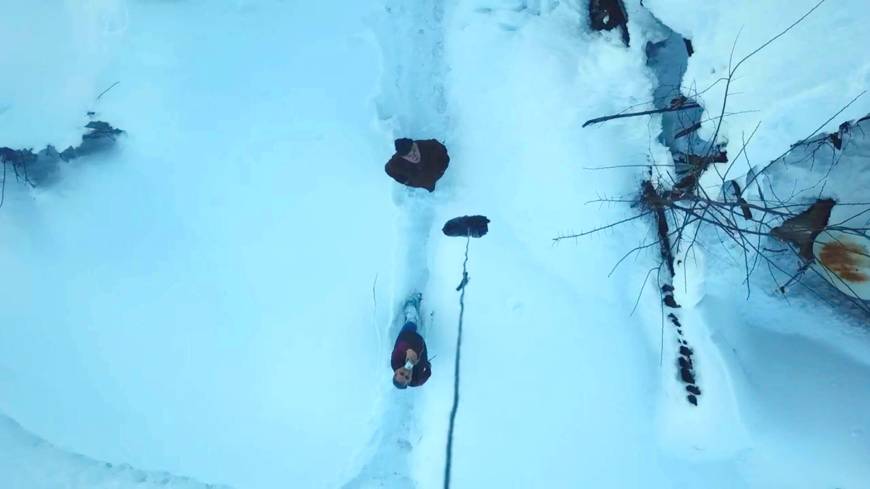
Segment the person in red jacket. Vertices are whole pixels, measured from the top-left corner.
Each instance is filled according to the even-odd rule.
[[[428,355],[425,341],[418,332],[417,321],[420,296],[415,294],[405,307],[405,316],[406,320],[395,342],[391,357],[391,366],[394,372],[393,379],[394,386],[399,389],[404,389],[408,387],[417,387],[425,383],[431,375],[431,365],[428,360]]]
[[[449,165],[449,157],[446,147],[436,139],[422,140],[414,140],[402,137],[394,142],[396,152],[385,166],[385,172],[399,183],[411,187],[427,189],[430,193],[434,191],[436,182],[442,177]]]
[[[393,382],[394,386],[400,389],[404,389],[408,387],[417,387],[423,385],[431,375],[431,365],[428,360],[425,342],[417,332],[416,323],[408,322],[403,327],[395,343],[391,358],[391,365],[394,371]]]

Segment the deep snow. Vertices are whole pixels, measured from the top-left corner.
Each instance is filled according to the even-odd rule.
[[[452,1],[308,2],[237,0],[225,3],[104,0],[82,4],[59,1],[9,6],[28,29],[0,32],[0,39],[29,49],[4,51],[0,66],[14,66],[19,76],[0,80],[0,145],[63,145],[78,138],[88,109],[128,132],[113,152],[67,164],[58,185],[33,190],[7,181],[7,202],[0,211],[0,265],[5,273],[0,320],[0,411],[0,440],[0,479],[23,489],[66,487],[201,487],[195,480],[241,487],[441,487],[442,481],[464,240],[441,236],[441,223],[459,214],[482,213],[492,220],[490,234],[471,243],[463,344],[461,396],[454,443],[453,487],[863,487],[869,480],[870,341],[864,319],[818,304],[806,293],[782,299],[762,280],[747,301],[741,271],[713,237],[676,270],[688,335],[698,353],[703,399],[698,408],[688,405],[673,362],[674,338],[663,321],[655,275],[641,288],[658,259],[653,247],[613,267],[633,247],[655,240],[650,221],[638,220],[591,236],[553,243],[552,238],[601,226],[636,214],[627,204],[586,204],[602,197],[634,196],[646,169],[589,170],[599,166],[671,162],[658,140],[660,118],[623,119],[583,130],[582,121],[651,101],[656,79],[645,64],[645,41],[659,41],[661,33],[637,2],[628,2],[632,46],[625,48],[616,34],[588,32],[585,2]],[[776,156],[840,108],[831,101],[858,82],[863,65],[853,63],[846,81],[817,77],[817,69],[761,58],[753,61],[753,86],[771,85],[793,99],[815,94],[799,114],[765,105],[766,134],[755,157]],[[755,3],[712,2],[704,13],[676,15],[675,2],[646,1],[651,13],[696,43],[686,79],[695,81],[732,46],[731,27],[743,22],[746,45],[780,30],[758,20]],[[389,384],[388,356],[397,327],[396,307],[412,289],[421,290],[434,377],[421,389],[397,391]],[[382,173],[394,136],[441,138],[450,149],[451,166],[435,193],[400,188]],[[782,41],[800,60],[807,46],[834,53],[830,30],[859,39],[867,14],[858,5],[847,18],[821,9],[803,34]],[[780,1],[781,17],[797,18],[803,7]],[[845,54],[819,63],[818,71],[840,67]],[[734,139],[742,127],[730,121],[725,134]],[[121,83],[96,103],[95,96],[119,79]]]

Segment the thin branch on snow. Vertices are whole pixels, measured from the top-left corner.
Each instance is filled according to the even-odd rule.
[[[617,114],[591,119],[585,122],[582,126],[583,127],[615,119],[635,117],[660,113],[672,112],[686,110],[696,108],[700,108],[699,104],[693,102],[684,104],[676,105],[666,108],[630,113]]]

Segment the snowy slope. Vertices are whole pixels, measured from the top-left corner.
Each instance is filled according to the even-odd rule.
[[[280,2],[135,2],[120,3],[129,22],[116,44],[118,55],[104,58],[101,80],[122,82],[95,105],[90,89],[79,94],[97,113],[128,131],[116,152],[67,166],[57,187],[31,190],[9,183],[0,219],[1,267],[18,281],[4,281],[0,336],[2,412],[58,447],[101,460],[244,487],[273,487],[274,481],[294,481],[305,487],[333,487],[343,479],[342,470],[369,436],[367,421],[377,402],[373,387],[383,376],[372,293],[375,276],[385,285],[393,254],[391,186],[380,172],[392,139],[380,135],[372,124],[380,65],[375,47],[366,38],[368,7],[326,2],[291,4]],[[66,12],[63,1],[55,3],[58,16]],[[57,21],[78,25],[77,15]]]
[[[0,447],[4,447],[0,454],[0,474],[3,478],[3,486],[10,488],[43,489],[69,488],[74,489],[147,489],[159,488],[182,489],[203,489],[225,487],[198,482],[194,480],[165,473],[139,471],[125,464],[115,465],[96,461],[60,450],[27,432],[16,423],[5,416],[0,418]]]

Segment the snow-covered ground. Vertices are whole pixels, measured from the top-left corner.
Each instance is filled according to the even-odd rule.
[[[114,152],[69,164],[58,186],[31,191],[7,181],[7,200],[1,212],[2,268],[17,280],[4,282],[0,364],[3,413],[58,447],[98,459],[245,487],[271,487],[275,481],[295,481],[300,487],[335,486],[343,480],[342,468],[367,440],[384,362],[373,316],[372,284],[378,274],[383,285],[396,250],[391,185],[382,173],[382,161],[393,140],[376,129],[373,104],[379,78],[379,51],[365,31],[371,7],[319,1],[299,5],[265,2],[136,2],[106,2],[99,16],[117,13],[123,33],[107,34],[100,23],[91,35],[112,46],[117,55],[95,51],[105,67],[77,97],[100,118],[128,131]],[[59,132],[33,124],[31,145],[55,141]],[[63,31],[48,30],[31,34],[53,36],[46,49],[71,42]],[[30,99],[10,99],[6,116],[31,109]],[[80,135],[79,111],[60,114]],[[95,104],[97,94],[117,80],[122,82]],[[36,80],[44,74],[36,64],[25,75]],[[72,13],[65,22],[76,25],[80,19]],[[389,303],[382,294],[378,306],[382,311]],[[58,15],[66,11],[64,2],[57,2]]]
[[[583,121],[650,102],[656,81],[646,64],[645,42],[661,40],[662,30],[650,13],[695,44],[684,82],[701,86],[726,59],[739,26],[744,53],[783,29],[812,6],[778,1],[775,8],[722,2],[681,10],[670,1],[627,2],[631,47],[623,46],[618,34],[589,32],[586,1],[448,0],[345,2],[101,0],[83,4],[57,0],[8,6],[17,28],[0,31],[0,42],[22,48],[0,52],[0,67],[17,75],[0,79],[0,146],[75,145],[88,111],[126,131],[114,150],[66,164],[56,185],[31,189],[9,177],[0,218],[0,267],[4,272],[0,313],[0,481],[11,488],[207,487],[195,481],[245,488],[304,487],[442,487],[451,400],[464,240],[441,235],[444,220],[477,212],[491,218],[490,234],[470,242],[459,405],[453,444],[452,487],[865,487],[870,485],[870,341],[866,317],[819,303],[811,294],[779,295],[761,278],[747,300],[742,269],[713,237],[676,268],[685,333],[696,353],[700,403],[689,405],[674,362],[675,332],[664,316],[656,278],[657,247],[648,248],[613,267],[632,248],[656,240],[651,220],[637,220],[585,237],[553,243],[553,238],[593,229],[637,214],[628,204],[587,203],[605,197],[634,198],[647,169],[590,170],[594,167],[671,162],[667,150],[657,142],[660,118],[629,118],[581,129]],[[868,13],[856,2],[830,3],[749,64],[738,88],[772,89],[735,100],[764,126],[750,149],[753,160],[776,157],[816,128],[867,85],[867,61],[841,50],[841,39],[864,40]],[[434,376],[422,389],[392,389],[387,362],[397,326],[395,309],[414,288],[424,292],[423,313]],[[450,150],[451,165],[435,193],[399,188],[381,170],[397,137],[440,138]],[[863,100],[826,127],[870,112]],[[734,141],[747,128],[734,118],[722,129]],[[857,151],[852,164],[867,167],[867,151]],[[714,113],[718,97],[710,91],[702,99]],[[823,74],[848,68],[842,78]]]

